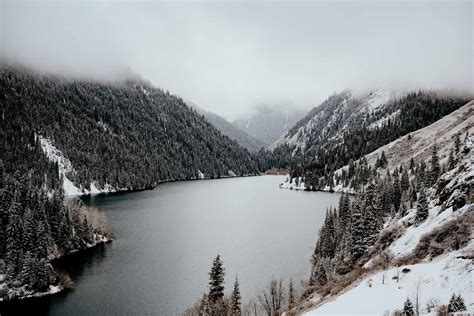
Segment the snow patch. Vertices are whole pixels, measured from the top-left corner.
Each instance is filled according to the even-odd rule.
[[[426,309],[426,303],[432,299],[438,300],[439,304],[447,304],[453,293],[462,293],[468,311],[474,311],[474,297],[468,294],[474,291],[472,277],[465,277],[473,274],[474,268],[472,260],[463,258],[463,253],[474,250],[473,242],[463,250],[451,253],[440,257],[435,261],[389,269],[364,278],[358,285],[316,309],[309,311],[303,315],[313,315],[336,314],[344,315],[355,314],[374,314],[381,315],[388,310],[391,314],[395,309],[402,309],[407,296],[413,303],[419,286],[420,313],[429,313]],[[409,273],[401,273],[398,281],[392,278],[405,268],[409,269]]]
[[[283,189],[298,190],[304,190],[306,189],[305,184],[302,180],[302,177],[294,178],[290,178],[288,176],[285,182],[280,184],[279,187]]]
[[[77,195],[82,194],[81,190],[77,187],[67,178],[66,174],[74,172],[74,169],[71,162],[69,160],[59,149],[55,147],[49,139],[42,136],[43,135],[35,134],[35,137],[40,140],[40,144],[44,153],[49,160],[58,164],[58,168],[59,174],[64,178],[63,184],[64,194],[68,196]]]
[[[198,170],[198,179],[205,179],[205,174],[202,172],[200,171],[202,170]]]

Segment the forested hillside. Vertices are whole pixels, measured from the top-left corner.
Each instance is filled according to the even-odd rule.
[[[222,117],[214,113],[207,111],[188,101],[187,104],[194,108],[198,113],[203,115],[209,123],[210,123],[223,134],[234,140],[243,147],[254,153],[258,151],[266,145],[263,142],[249,135],[238,127],[228,121]]]
[[[319,189],[332,184],[333,172],[345,165],[404,135],[424,127],[432,123],[455,110],[470,101],[470,97],[423,91],[409,93],[397,98],[393,93],[376,91],[364,97],[354,97],[350,92],[346,91],[331,96],[319,106],[313,109],[304,119],[299,122],[287,133],[283,139],[272,146],[273,155],[281,158],[277,162],[282,167],[290,167],[292,177],[299,176],[303,177],[307,186],[313,189]]]
[[[186,105],[181,99],[144,82],[135,80],[122,83],[106,84],[96,82],[72,80],[51,76],[31,73],[25,70],[3,67],[0,74],[0,89],[2,120],[2,150],[1,157],[8,173],[18,168],[18,160],[25,148],[38,148],[38,141],[34,135],[47,139],[68,158],[73,167],[64,175],[78,187],[89,189],[92,182],[100,190],[107,185],[116,189],[134,189],[150,187],[159,181],[168,180],[193,179],[200,177],[218,178],[223,176],[257,174],[259,170],[258,163],[247,151],[212,127],[204,118]]]
[[[0,155],[0,300],[55,292],[68,283],[67,278],[56,273],[50,263],[51,259],[110,240],[104,212],[83,206],[79,200],[65,204],[64,199],[64,184],[77,187],[78,193],[87,192],[93,187],[98,191],[107,191],[149,188],[161,181],[240,175],[259,174],[259,165],[255,158],[235,142],[224,136],[180,99],[141,81],[108,84],[82,80],[75,80],[40,74],[21,68],[2,66],[0,70],[0,140],[2,149]]]
[[[472,156],[474,137],[468,133],[454,136],[446,148],[450,153],[450,159],[441,163],[436,143],[432,144],[431,155],[427,161],[413,162],[412,153],[407,153],[406,160],[411,162],[398,165],[378,164],[368,176],[366,183],[360,186],[354,201],[349,200],[349,194],[342,194],[338,209],[329,209],[312,257],[312,271],[301,306],[320,307],[307,314],[332,313],[375,313],[392,312],[396,315],[412,315],[437,312],[440,316],[452,312],[472,311],[474,303],[469,295],[472,291],[472,283],[469,278],[472,268],[473,249],[472,228],[474,221],[474,163]]]

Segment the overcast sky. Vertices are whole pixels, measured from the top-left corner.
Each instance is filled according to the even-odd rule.
[[[473,63],[473,2],[381,2],[357,1],[315,2],[198,2],[82,2],[7,2],[1,0],[1,49],[3,56],[43,70],[99,78],[114,78],[129,69],[140,74],[155,85],[169,90],[209,110],[230,118],[247,113],[254,107],[262,104],[279,106],[306,107],[317,105],[330,94],[347,88],[355,91],[380,87],[409,88],[447,88],[472,89],[474,72]]]

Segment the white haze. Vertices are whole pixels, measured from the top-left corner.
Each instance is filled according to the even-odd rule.
[[[473,2],[359,2],[221,2],[102,2],[17,2],[0,0],[0,44],[3,57],[44,71],[100,79],[113,79],[132,71],[140,74],[154,84],[194,102],[200,106],[229,118],[244,114],[259,105],[290,105],[294,107],[307,107],[316,105],[333,92],[348,89],[359,91],[383,86],[397,89],[428,88],[452,88],[468,90],[473,87]]]

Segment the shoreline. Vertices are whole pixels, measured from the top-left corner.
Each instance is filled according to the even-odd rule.
[[[65,195],[65,199],[69,199],[94,196],[95,195],[107,195],[123,193],[128,193],[139,192],[148,190],[152,190],[162,184],[168,183],[179,182],[211,180],[225,179],[234,178],[255,177],[267,175],[271,174],[259,173],[261,174],[252,174],[229,176],[222,176],[213,178],[209,177],[202,178],[184,179],[173,179],[163,180],[156,182],[150,186],[141,188],[125,188],[115,189],[112,191],[107,191],[95,193],[85,193],[74,195]]]
[[[0,297],[0,304],[7,304],[29,299],[34,299],[56,294],[62,292],[71,287],[64,284],[61,280],[55,284],[49,284],[49,289],[45,292],[31,292],[25,295],[12,298],[11,299]],[[97,240],[94,244],[90,244],[85,247],[87,248],[77,249],[73,249],[63,254],[53,254],[53,256],[47,259],[53,271],[58,275],[58,272],[55,268],[53,263],[56,261],[61,260],[69,256],[77,254],[94,248],[98,246],[103,245],[110,243],[115,239],[111,236],[96,235]],[[69,276],[67,276],[67,280],[71,282]]]

